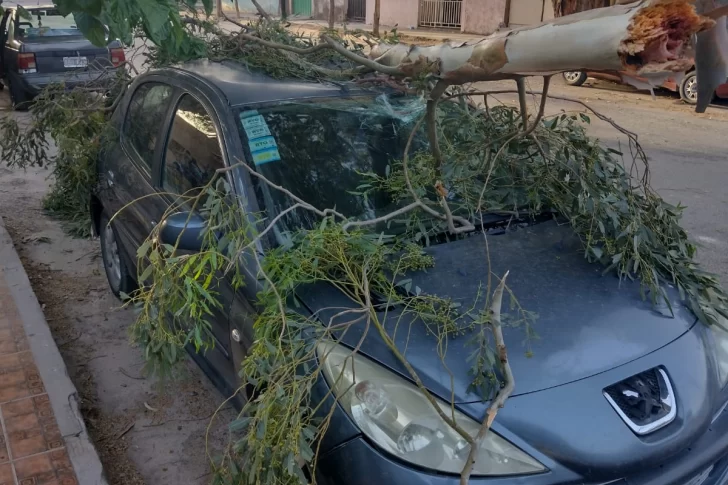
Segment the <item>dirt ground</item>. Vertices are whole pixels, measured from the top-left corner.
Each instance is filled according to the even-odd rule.
[[[0,213],[19,253],[73,381],[79,392],[84,419],[100,455],[110,485],[192,485],[209,483],[211,477],[208,454],[215,456],[227,441],[226,424],[232,420],[232,410],[226,406],[212,419],[224,399],[190,360],[181,378],[165,385],[142,377],[143,357],[139,349],[130,346],[127,329],[134,319],[132,310],[120,309],[120,302],[110,293],[102,266],[98,241],[73,239],[63,233],[60,225],[42,212],[41,201],[49,185],[48,171],[44,169],[11,170],[0,163]],[[9,113],[7,94],[0,95],[0,117]],[[205,435],[211,422],[209,438]]]

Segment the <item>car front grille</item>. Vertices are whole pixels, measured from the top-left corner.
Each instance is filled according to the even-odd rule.
[[[666,372],[659,368],[654,368],[631,377],[604,389],[604,395],[618,414],[633,431],[639,435],[643,435],[653,432],[670,423],[676,416],[676,405],[673,390]]]

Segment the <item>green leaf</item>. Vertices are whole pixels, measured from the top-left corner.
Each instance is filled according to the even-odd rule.
[[[202,2],[206,15],[209,16],[212,14],[214,5],[212,0],[202,0]]]
[[[139,9],[144,19],[144,24],[150,39],[157,43],[165,40],[162,34],[169,25],[169,17],[170,11],[167,5],[157,0],[140,0],[138,3]]]
[[[19,16],[23,19],[29,21],[33,21],[32,16],[28,10],[19,4],[17,7]]]
[[[91,15],[84,12],[74,12],[73,15],[78,29],[83,33],[85,37],[95,45],[101,47],[107,45],[106,32],[105,27],[101,21]]]

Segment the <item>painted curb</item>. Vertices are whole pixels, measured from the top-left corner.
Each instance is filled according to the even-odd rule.
[[[50,400],[57,423],[66,445],[67,451],[80,485],[108,485],[99,457],[93,444],[90,439],[79,408],[77,390],[68,375],[67,369],[51,333],[50,329],[11,239],[5,228],[2,218],[0,216],[0,270],[4,272],[7,285],[18,309],[35,362]]]

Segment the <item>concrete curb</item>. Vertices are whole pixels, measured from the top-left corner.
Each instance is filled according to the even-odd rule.
[[[67,451],[80,485],[107,485],[100,460],[95,448],[90,439],[78,405],[78,393],[68,375],[66,366],[57,347],[38,301],[10,237],[0,216],[0,266],[5,274],[5,279],[17,307],[20,311],[22,321],[33,356],[51,403],[57,423],[66,445]]]

